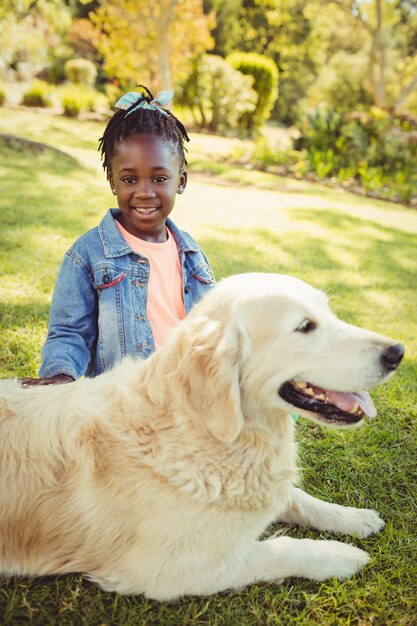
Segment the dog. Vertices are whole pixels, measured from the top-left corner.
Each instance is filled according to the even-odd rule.
[[[370,555],[354,546],[334,540],[299,539],[283,536],[258,541],[258,537],[274,521],[364,538],[383,529],[384,523],[376,512],[320,501],[297,487],[297,457],[292,410],[315,422],[338,428],[356,426],[377,413],[367,390],[387,379],[398,366],[405,351],[399,342],[341,321],[331,312],[325,294],[296,278],[274,274],[252,273],[232,276],[219,282],[172,331],[165,345],[145,361],[126,357],[112,370],[92,379],[82,379],[69,384],[23,389],[18,379],[0,381],[0,435],[2,446],[0,461],[0,573],[7,576],[42,576],[80,572],[106,590],[124,594],[140,594],[163,602],[187,595],[208,595],[266,581],[280,582],[289,577],[305,577],[316,581],[350,577],[366,564]]]

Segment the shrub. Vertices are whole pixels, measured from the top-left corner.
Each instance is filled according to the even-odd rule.
[[[281,167],[287,170],[291,169],[291,166],[296,162],[298,154],[292,150],[287,151],[271,146],[271,145],[266,137],[258,137],[254,143],[253,153],[251,158],[260,169],[267,169],[271,167]]]
[[[103,85],[105,96],[112,107],[117,101],[125,92],[130,91],[135,91],[136,87],[129,89],[124,90],[119,85],[109,82],[108,82]]]
[[[26,106],[41,107],[48,107],[51,103],[52,88],[49,84],[43,81],[39,80],[34,80],[30,87],[24,92],[22,99],[22,104]]]
[[[313,172],[321,179],[334,174],[342,165],[340,154],[344,149],[342,135],[343,115],[336,112],[324,106],[309,112],[300,125],[300,136],[295,143],[295,147],[299,150],[304,150],[306,154],[306,160],[310,164],[309,171]]]
[[[243,128],[251,132],[259,130],[268,119],[273,106],[278,97],[278,69],[274,61],[267,57],[254,53],[235,52],[228,56],[226,60],[232,67],[242,73],[253,77],[253,88],[257,95],[257,101],[255,109],[253,113],[247,112],[241,115],[240,122]]]
[[[97,73],[96,67],[92,61],[86,59],[79,58],[68,60],[65,64],[64,69],[66,78],[72,83],[83,85],[90,88],[95,84]]]
[[[342,130],[342,134],[346,148],[346,159],[350,166],[358,162],[365,163],[370,167],[380,167],[385,173],[393,174],[399,171],[410,174],[416,172],[417,146],[413,139],[413,124],[417,130],[417,121],[410,118],[404,119],[400,116],[390,114],[373,106],[368,112],[354,112],[345,116]]]
[[[0,82],[0,106],[3,106],[5,102],[6,97],[6,93],[3,85]]]
[[[392,114],[372,106],[368,111],[357,111],[346,114],[342,114],[325,107],[320,107],[306,117],[300,127],[301,137],[297,141],[297,147],[304,150],[307,172],[312,172],[319,178],[334,176],[342,183],[355,179],[365,191],[379,197],[396,200],[410,201],[417,193],[417,119]]]
[[[60,93],[60,99],[65,115],[69,117],[78,117],[81,113],[97,111],[108,108],[108,104],[106,96],[91,89],[89,89],[81,85],[74,85],[70,84],[61,88]]]
[[[256,94],[251,87],[253,80],[233,68],[221,57],[214,55],[204,55],[195,65],[193,70],[181,87],[177,97],[178,105],[187,106],[191,109],[196,125],[201,128],[205,128],[213,132],[237,128],[242,115],[253,111],[255,107],[257,98]]]
[[[319,150],[333,149],[340,139],[343,122],[343,115],[338,113],[326,106],[320,106],[315,109],[310,111],[304,118],[299,125],[300,137],[296,140],[298,149],[304,149],[308,152],[312,152]]]

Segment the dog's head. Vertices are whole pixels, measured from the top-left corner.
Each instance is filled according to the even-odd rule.
[[[223,441],[234,441],[246,422],[279,412],[295,411],[317,422],[343,427],[360,423],[366,416],[373,417],[376,413],[372,400],[366,390],[386,380],[400,363],[404,350],[401,344],[381,335],[343,322],[332,313],[324,294],[298,279],[283,275],[254,273],[233,276],[223,280],[200,302],[182,323],[172,338],[170,353],[178,356],[177,363],[172,362],[176,383],[181,387],[182,401],[212,435]]]

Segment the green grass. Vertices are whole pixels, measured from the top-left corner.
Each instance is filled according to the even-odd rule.
[[[235,272],[270,271],[295,274],[330,293],[333,310],[347,320],[399,339],[406,345],[406,357],[395,377],[372,393],[380,415],[357,431],[334,432],[300,420],[297,425],[304,488],[314,495],[343,504],[377,508],[388,525],[377,536],[363,540],[339,538],[369,551],[373,559],[363,572],[347,581],[330,580],[322,584],[292,578],[281,585],[264,584],[233,593],[225,593],[209,598],[186,598],[176,603],[158,603],[138,597],[122,597],[104,592],[78,575],[34,580],[2,578],[0,584],[0,624],[71,625],[139,625],[143,624],[233,626],[257,625],[342,626],[413,626],[417,625],[416,495],[417,393],[416,382],[417,364],[416,213],[409,209],[366,199],[314,185],[282,180],[269,175],[217,165],[200,154],[193,158],[190,144],[191,175],[218,167],[216,177],[204,187],[204,194],[215,181],[223,184],[224,194],[232,188],[236,196],[236,207],[213,205],[211,213],[195,204],[193,210],[175,207],[177,223],[190,229],[208,254],[218,278]],[[35,375],[40,363],[40,350],[45,337],[51,293],[62,254],[79,234],[96,224],[112,201],[95,149],[104,124],[84,123],[30,111],[0,111],[0,131],[59,147],[63,153],[0,143],[0,174],[2,182],[0,200],[0,376]],[[278,203],[261,204],[262,192],[276,189],[281,195]],[[242,198],[256,189],[261,203],[245,209]],[[297,537],[319,537],[317,532],[289,528],[287,533]]]

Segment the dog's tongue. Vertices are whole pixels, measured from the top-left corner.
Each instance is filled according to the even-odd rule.
[[[364,413],[370,418],[376,417],[377,412],[371,397],[368,392],[365,391],[352,393],[346,393],[326,390],[326,394],[333,404],[345,412],[349,412],[355,405],[357,403]]]

